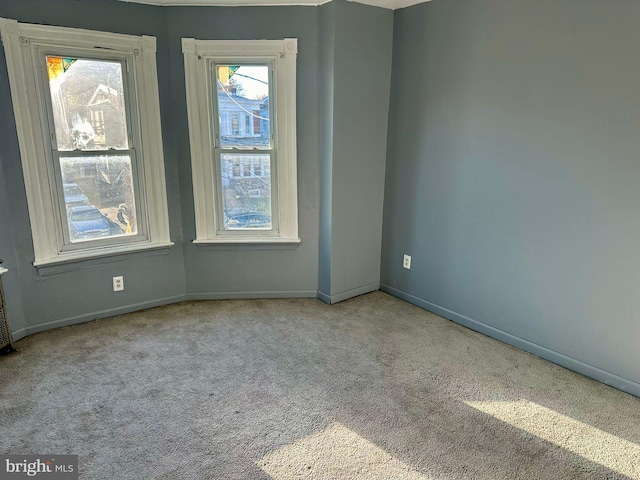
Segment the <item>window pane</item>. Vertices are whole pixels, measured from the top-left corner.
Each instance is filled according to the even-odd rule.
[[[270,148],[269,105],[269,68],[265,65],[216,65],[220,144],[222,148]]]
[[[65,58],[47,55],[46,60],[57,144],[57,149],[63,151],[78,150],[128,149],[127,121],[125,112],[122,67],[121,62],[111,61]]]
[[[267,229],[272,229],[271,190],[270,163],[270,155],[266,154],[254,155],[243,155],[221,154],[222,186],[222,195],[224,215],[224,230]]]
[[[106,155],[95,157],[61,157],[60,161],[63,183],[66,212],[70,238],[72,242],[78,242],[120,236],[137,234],[137,228],[131,157],[127,155]]]

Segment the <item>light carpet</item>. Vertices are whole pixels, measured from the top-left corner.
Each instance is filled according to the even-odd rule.
[[[314,299],[237,300],[182,303],[36,334],[17,342],[18,353],[0,357],[0,452],[14,454],[79,454],[81,479],[467,479],[515,479],[640,478],[640,400],[443,319],[386,294],[377,292],[331,306]]]

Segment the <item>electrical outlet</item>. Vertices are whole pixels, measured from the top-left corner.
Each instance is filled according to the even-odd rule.
[[[411,256],[404,254],[403,261],[403,268],[408,269],[412,268],[411,267]]]
[[[123,291],[124,289],[124,283],[123,276],[116,276],[118,277],[113,277],[113,290],[114,292]]]

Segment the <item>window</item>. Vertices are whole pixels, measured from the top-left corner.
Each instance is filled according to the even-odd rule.
[[[59,27],[24,24],[0,18],[0,27],[6,55],[22,160],[33,239],[36,266],[170,245],[159,113],[154,37],[140,37]]]
[[[254,110],[252,115],[253,121],[253,131],[254,135],[260,135],[261,131],[261,121],[260,110]]]
[[[183,39],[194,192],[196,220],[196,243],[298,243],[295,98],[297,39],[287,39],[276,41],[210,41]]]
[[[234,113],[232,114],[231,115],[231,125],[232,135],[236,136],[240,135],[239,124],[239,115],[238,113]]]

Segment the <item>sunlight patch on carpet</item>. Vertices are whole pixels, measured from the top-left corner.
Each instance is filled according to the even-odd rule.
[[[588,460],[606,467],[611,470],[635,479],[640,478],[640,446],[634,443],[574,419],[525,399],[513,402],[507,401],[466,401],[467,405],[553,444],[563,448]]]
[[[346,478],[353,479],[386,480],[394,478],[400,478],[408,480],[430,480],[426,476],[410,467],[340,423],[334,423],[325,429],[296,441],[264,456],[257,464],[262,470],[276,480],[298,479],[303,478],[325,479]]]

